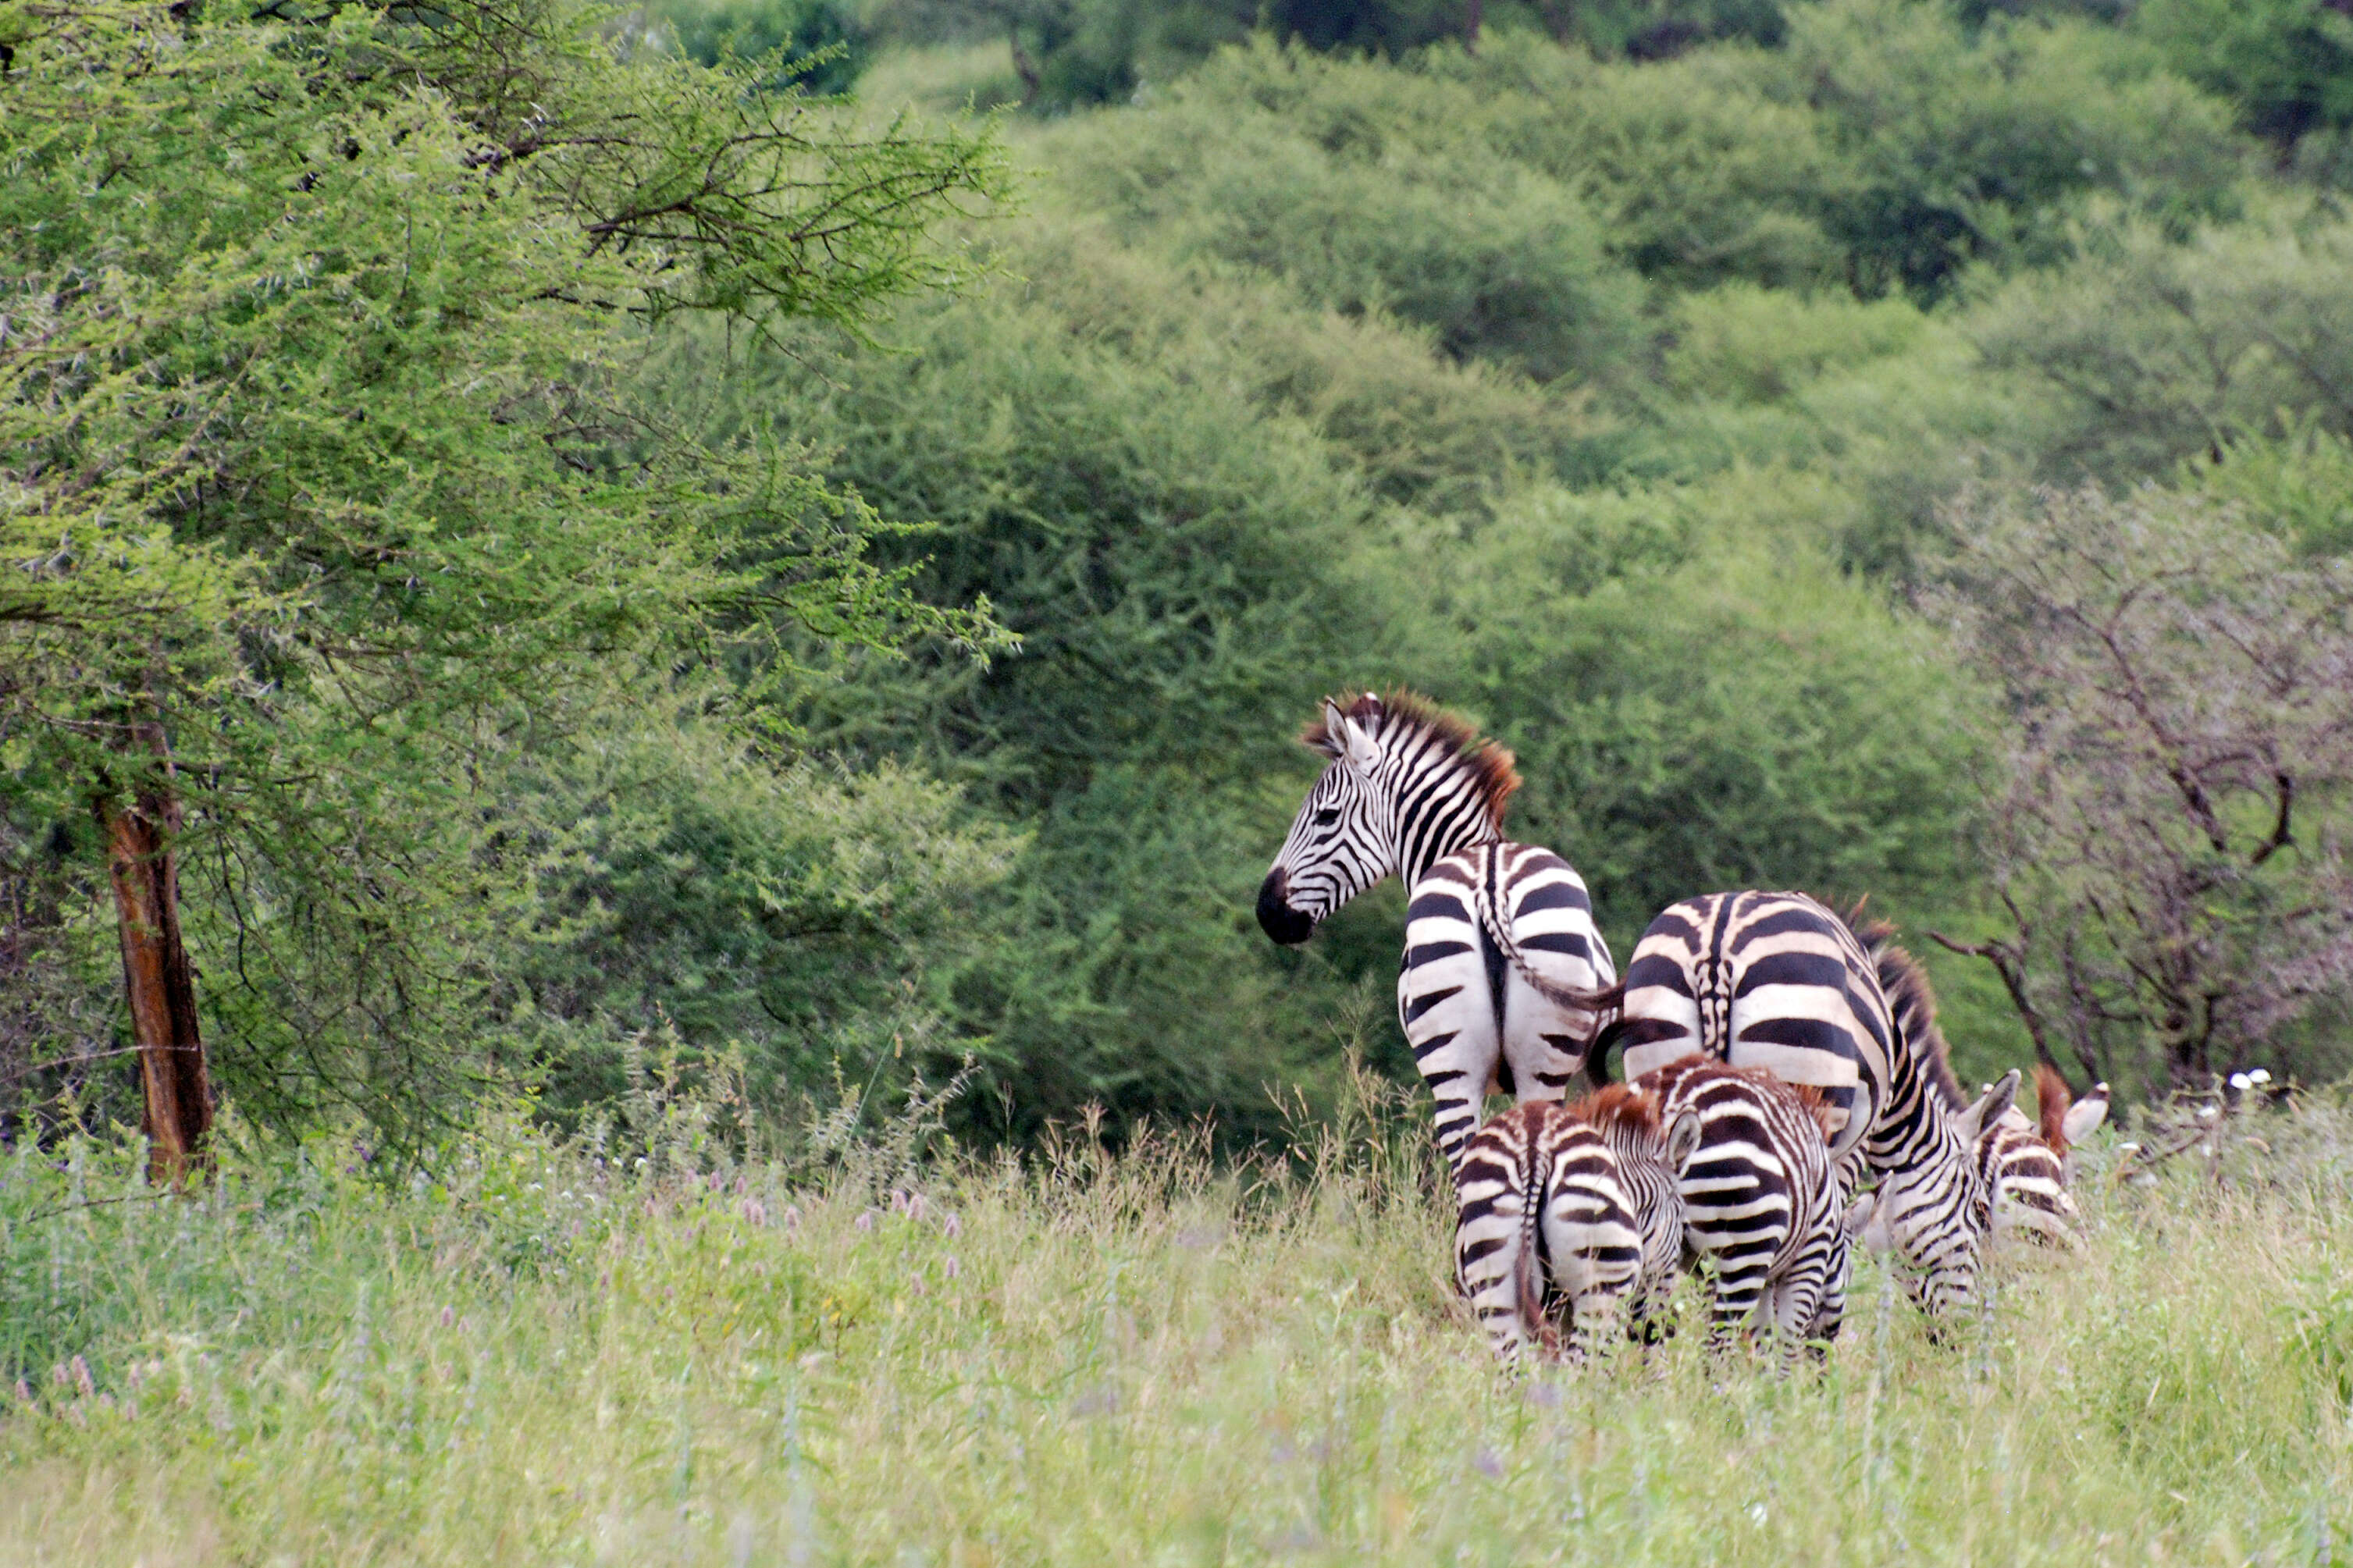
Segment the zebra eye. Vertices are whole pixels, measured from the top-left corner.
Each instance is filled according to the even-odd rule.
[[[1341,812],[1335,807],[1325,807],[1317,811],[1313,819],[1314,824],[1319,826],[1329,826],[1337,821]]]

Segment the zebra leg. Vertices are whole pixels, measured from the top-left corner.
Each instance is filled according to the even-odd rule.
[[[1479,1127],[1486,1090],[1501,1060],[1498,1026],[1485,962],[1479,948],[1470,872],[1451,858],[1440,862],[1413,887],[1398,992],[1400,1024],[1435,1101],[1434,1123],[1440,1146],[1451,1169],[1459,1166],[1463,1150]]]
[[[1711,1352],[1719,1353],[1728,1350],[1743,1331],[1755,1325],[1766,1289],[1767,1273],[1778,1246],[1756,1246],[1745,1241],[1715,1254],[1716,1271],[1714,1282],[1712,1317],[1708,1343]]]
[[[1778,1358],[1785,1369],[1792,1364],[1814,1326],[1825,1291],[1825,1259],[1817,1253],[1800,1258],[1769,1289],[1767,1310]]]

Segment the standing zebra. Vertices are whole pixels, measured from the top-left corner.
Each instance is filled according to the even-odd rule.
[[[1436,1134],[1451,1167],[1459,1167],[1490,1087],[1499,1085],[1523,1102],[1559,1100],[1584,1063],[1583,1047],[1599,1021],[1589,999],[1614,983],[1613,963],[1593,919],[1586,885],[1567,863],[1546,849],[1503,841],[1499,828],[1506,800],[1518,783],[1510,752],[1479,737],[1468,723],[1407,692],[1329,700],[1302,741],[1330,760],[1303,805],[1259,893],[1257,918],[1272,941],[1293,946],[1353,896],[1394,873],[1409,887],[1408,929],[1398,992],[1401,1025],[1436,1101]]]
[[[1924,980],[1912,1001],[1890,1007],[1912,963],[1876,929],[1870,952],[1844,921],[1803,894],[1749,892],[1708,895],[1668,907],[1649,926],[1629,963],[1620,1016],[1607,1031],[1624,1042],[1624,1073],[1630,1082],[1694,1054],[1764,1070],[1787,1084],[1816,1089],[1828,1107],[1834,1163],[1856,1152],[1879,1180],[1873,1222],[1914,1268],[1913,1292],[1924,1307],[1936,1313],[1964,1303],[1973,1292],[1979,1244],[1990,1226],[1991,1192],[1974,1157],[1977,1134],[2009,1106],[2019,1082],[2014,1070],[1975,1103],[1964,1105],[1935,1031],[1904,1028],[1926,996]]]
[[[1568,1353],[1580,1362],[1599,1349],[1630,1304],[1643,1312],[1670,1282],[1683,1246],[1681,1207],[1658,1141],[1654,1105],[1645,1097],[1612,1087],[1609,1103],[1571,1110],[1555,1102],[1523,1103],[1495,1116],[1472,1138],[1458,1170],[1457,1279],[1499,1360],[1514,1364],[1531,1342],[1551,1354],[1562,1349],[1548,1298],[1565,1300],[1569,1311]]]
[[[1979,1166],[1993,1192],[1994,1227],[1997,1237],[2016,1233],[2045,1244],[2073,1247],[2076,1243],[2074,1228],[2081,1213],[2067,1189],[2072,1173],[2069,1148],[2103,1124],[2108,1107],[2108,1086],[2103,1081],[2081,1100],[2071,1102],[2071,1091],[2060,1073],[2046,1063],[2035,1068],[2040,1129],[2015,1106],[1980,1133],[1977,1144]]]
[[[1657,1100],[1667,1167],[1675,1173],[1684,1213],[1684,1251],[1715,1263],[1710,1348],[1724,1349],[1741,1328],[1749,1325],[1772,1336],[1786,1358],[1806,1341],[1834,1338],[1842,1318],[1851,1232],[1828,1139],[1835,1116],[1818,1091],[1789,1086],[1763,1070],[1731,1067],[1706,1058],[1684,1058],[1659,1069],[1646,1080]]]

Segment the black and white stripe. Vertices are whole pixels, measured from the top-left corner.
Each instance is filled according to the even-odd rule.
[[[1684,1215],[1684,1244],[1690,1255],[1713,1264],[1711,1345],[1721,1349],[1746,1327],[1771,1338],[1786,1356],[1804,1342],[1834,1338],[1842,1316],[1851,1244],[1844,1199],[1825,1133],[1830,1109],[1816,1092],[1793,1089],[1763,1070],[1736,1068],[1711,1059],[1688,1058],[1663,1067],[1644,1081],[1656,1096],[1667,1164],[1676,1174]]]
[[[1309,795],[1259,894],[1259,921],[1274,941],[1296,944],[1348,899],[1392,873],[1409,885],[1408,931],[1398,990],[1400,1024],[1436,1101],[1436,1131],[1450,1165],[1458,1165],[1491,1088],[1502,1087],[1521,1102],[1559,1100],[1583,1068],[1583,1047],[1599,1020],[1591,998],[1614,984],[1614,968],[1581,878],[1549,850],[1501,839],[1503,805],[1516,783],[1509,752],[1478,737],[1466,723],[1406,693],[1328,703],[1305,741],[1331,760]]]
[[[1513,1107],[1489,1121],[1469,1142],[1456,1173],[1458,1212],[1456,1248],[1458,1282],[1499,1361],[1514,1364],[1531,1344],[1550,1355],[1564,1350],[1556,1311],[1565,1306],[1570,1321],[1566,1348],[1571,1359],[1584,1360],[1601,1347],[1642,1285],[1645,1241],[1617,1158],[1599,1131],[1556,1102],[1534,1102]]]
[[[1980,1245],[1990,1225],[1990,1191],[1974,1156],[1977,1133],[2007,1107],[2019,1081],[2014,1071],[1973,1106],[1962,1103],[1935,1027],[1925,976],[1881,930],[1869,948],[1840,917],[1803,894],[1751,892],[1710,895],[1672,905],[1651,922],[1630,961],[1620,1016],[1608,1032],[1625,1042],[1625,1076],[1634,1081],[1693,1054],[1765,1071],[1785,1083],[1816,1090],[1829,1110],[1834,1164],[1857,1152],[1878,1184],[1873,1220],[1907,1263],[1915,1296],[1933,1312],[1949,1310],[1972,1295]]]
[[[2015,1105],[1980,1132],[1976,1144],[1980,1173],[1991,1190],[1994,1233],[1998,1238],[2015,1236],[2063,1248],[2076,1246],[2080,1210],[2068,1189],[2072,1173],[2069,1148],[2103,1123],[2108,1108],[2108,1087],[2103,1082],[2078,1102],[2057,1070],[2041,1064],[2035,1073],[2040,1126]]]

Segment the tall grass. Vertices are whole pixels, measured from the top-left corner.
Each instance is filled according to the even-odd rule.
[[[1989,1307],[1936,1344],[1873,1259],[1861,1264],[1847,1334],[1820,1373],[1708,1361],[1694,1332],[1588,1373],[1500,1378],[1449,1291],[1449,1225],[1418,1128],[1372,1107],[1284,1160],[1219,1165],[1199,1138],[1166,1134],[1108,1153],[1081,1127],[1024,1163],[837,1140],[822,1156],[734,1164],[688,1135],[624,1154],[608,1140],[555,1143],[518,1120],[471,1135],[437,1173],[387,1185],[347,1142],[234,1159],[199,1199],[154,1200],[125,1152],[92,1142],[11,1158],[0,1181],[0,1352],[26,1377],[0,1416],[0,1560],[34,1563],[267,1562],[1168,1563],[1240,1562],[2320,1563],[2353,1529],[2352,1120],[2335,1105],[2273,1119],[2278,1176],[2252,1132],[2217,1185],[2203,1165],[2144,1190],[2110,1184],[2103,1150],[2086,1152],[2084,1256],[2006,1263]]]

